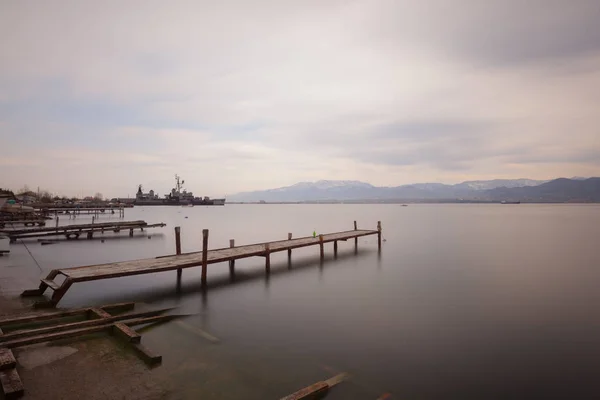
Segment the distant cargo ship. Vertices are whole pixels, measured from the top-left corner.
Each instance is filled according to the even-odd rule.
[[[518,201],[502,201],[499,203],[504,204],[519,204],[522,202]]]
[[[176,187],[172,189],[170,193],[161,198],[151,190],[147,193],[144,193],[142,189],[142,185],[139,185],[134,204],[138,206],[170,205],[177,206],[202,205],[221,205],[221,206],[225,205],[225,199],[211,199],[208,197],[195,197],[192,192],[188,192],[183,189],[184,180],[183,182],[178,175],[175,175],[176,183]]]

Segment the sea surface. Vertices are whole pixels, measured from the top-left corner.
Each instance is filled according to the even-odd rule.
[[[344,371],[351,376],[333,390],[327,399],[376,399],[387,394],[390,399],[435,399],[600,398],[600,205],[415,205],[339,205],[227,205],[223,207],[138,207],[126,210],[124,220],[144,219],[149,223],[164,222],[168,226],[134,234],[108,232],[93,240],[64,241],[43,247],[36,239],[12,245],[10,256],[0,257],[2,292],[11,295],[37,286],[39,277],[52,269],[153,257],[175,253],[174,226],[181,226],[183,252],[201,250],[203,229],[209,229],[209,248],[228,247],[230,238],[240,245],[286,238],[289,231],[296,237],[353,229],[355,219],[359,228],[374,229],[382,221],[384,243],[378,254],[376,235],[360,239],[357,255],[352,241],[339,243],[339,258],[333,259],[333,244],[325,245],[326,260],[320,264],[318,246],[294,250],[290,267],[285,252],[272,254],[270,276],[265,274],[263,257],[237,260],[235,276],[230,276],[227,263],[208,265],[208,291],[200,291],[200,268],[184,269],[181,289],[177,291],[176,271],[74,284],[59,305],[64,308],[130,301],[143,302],[152,307],[177,306],[179,313],[194,314],[182,324],[172,322],[144,331],[143,343],[163,356],[163,366],[149,371],[175,388],[174,398],[206,398],[275,399]],[[61,215],[60,224],[91,222],[91,216],[78,216],[74,221]],[[110,214],[98,217],[98,223],[120,219]]]

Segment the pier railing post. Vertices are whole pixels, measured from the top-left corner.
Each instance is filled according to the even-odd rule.
[[[269,272],[270,274],[270,250],[269,243],[265,243],[265,267],[267,275]]]
[[[230,273],[232,276],[235,272],[235,259],[233,259],[229,261],[229,267]],[[235,246],[235,241],[234,239],[230,239],[230,248],[234,248]]]
[[[288,260],[288,264],[291,264],[291,260],[292,250],[290,249],[287,250]],[[291,240],[292,238],[292,233],[288,233],[288,240]]]
[[[377,223],[377,227],[378,245],[378,251],[381,251],[381,236],[382,232],[381,221],[378,221]]]
[[[207,262],[208,244],[209,230],[207,229],[203,229],[203,238],[202,261],[202,270],[201,283],[202,287],[206,287],[207,281]]]
[[[321,262],[324,258],[324,247],[323,236],[321,233],[319,236],[320,255],[320,257]]]
[[[181,255],[181,230],[179,226],[178,226],[174,228],[175,233],[176,249],[176,255]],[[177,270],[177,279],[178,283],[181,279],[182,275],[182,269],[180,268],[178,269]]]

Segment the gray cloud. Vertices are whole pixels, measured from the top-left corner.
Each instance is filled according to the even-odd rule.
[[[0,66],[0,146],[12,150],[0,163],[11,171],[4,185],[38,184],[68,191],[73,186],[118,195],[139,183],[150,182],[159,190],[168,190],[175,171],[213,195],[278,186],[319,179],[360,179],[384,186],[428,180],[449,182],[496,177],[548,178],[554,176],[597,175],[598,134],[600,99],[600,1],[518,0],[433,0],[418,2],[405,0],[347,1],[173,1],[166,7],[162,1],[37,1],[1,2],[0,7],[0,47],[4,58]],[[41,166],[52,164],[58,172],[72,165],[86,165],[100,172],[91,183],[83,170],[67,181]],[[24,158],[37,160],[26,168],[17,168]],[[218,164],[218,173],[204,175]],[[107,163],[119,168],[99,168]]]
[[[402,46],[412,42],[431,47],[437,52],[442,52],[467,62],[495,67],[573,57],[597,53],[600,49],[600,3],[595,0],[517,0],[495,1],[461,0],[452,1],[436,0],[424,1],[413,7],[407,1],[382,1],[383,6],[370,16],[375,32]]]

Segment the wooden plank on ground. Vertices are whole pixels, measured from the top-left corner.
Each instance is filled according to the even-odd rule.
[[[90,317],[95,316],[99,318],[108,318],[112,317],[112,315],[105,311],[101,309],[97,308],[90,308]]]
[[[94,326],[71,330],[39,335],[31,337],[24,337],[5,342],[1,344],[3,347],[12,348],[24,346],[32,344],[80,336],[88,334],[111,330],[114,322],[98,326]],[[163,322],[177,317],[179,316],[168,315],[164,316],[158,316],[136,319],[124,322],[128,325],[136,325],[157,322]]]
[[[14,368],[3,371],[0,371],[0,381],[4,395],[4,399],[14,399],[23,396],[24,392],[24,388],[21,380],[15,368]]]
[[[85,314],[88,312],[89,308],[82,308],[65,311],[46,313],[38,313],[15,317],[7,317],[0,319],[0,326],[6,326],[22,324],[30,322],[35,322],[66,317],[68,317]],[[106,310],[114,310],[121,309],[125,311],[134,308],[135,303],[129,302],[125,303],[120,303],[103,306],[99,308]]]
[[[133,343],[132,346],[136,352],[146,363],[150,365],[154,365],[162,362],[162,356],[156,354],[144,346],[140,343]]]
[[[13,368],[16,366],[16,361],[12,351],[10,349],[4,348],[0,348],[0,370],[5,370]]]
[[[1,336],[0,337],[0,342],[6,342],[26,337],[28,337],[76,329],[104,325],[119,321],[141,319],[144,317],[150,317],[162,314],[173,309],[174,308],[164,308],[166,309],[161,309],[107,317],[58,325],[51,326],[33,329],[21,330],[7,333]]]
[[[141,335],[134,330],[130,327],[124,324],[119,322],[114,324],[113,329],[113,333],[120,336],[124,339],[129,342],[135,343],[139,343],[141,340]]]

